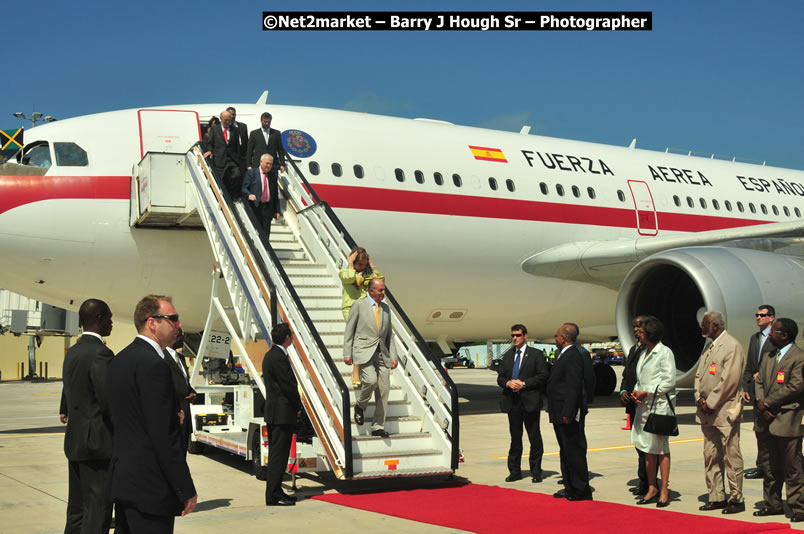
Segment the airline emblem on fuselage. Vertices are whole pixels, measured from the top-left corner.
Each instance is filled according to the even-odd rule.
[[[290,129],[282,132],[282,140],[285,150],[289,153],[294,156],[303,158],[312,156],[316,152],[317,146],[315,141],[311,135],[303,131]]]

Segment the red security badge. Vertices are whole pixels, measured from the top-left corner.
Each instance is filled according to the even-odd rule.
[[[777,373],[777,377],[776,382],[780,384],[783,384],[784,382],[785,375],[784,371],[778,371]]]
[[[713,375],[716,374],[716,365],[715,363],[711,363],[709,367],[709,374]]]

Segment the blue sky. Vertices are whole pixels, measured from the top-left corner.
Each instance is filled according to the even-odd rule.
[[[136,3],[108,2],[38,2],[35,9],[17,1],[3,6],[6,67],[0,109],[0,129],[31,125],[13,117],[11,113],[37,111],[60,118],[133,107],[216,102],[254,103],[264,89],[270,90],[269,103],[348,109],[396,116],[437,118],[460,124],[516,131],[528,123],[536,134],[627,146],[635,136],[638,147],[659,150],[672,147],[766,161],[771,165],[804,169],[804,62],[803,1],[784,0],[762,3],[743,1],[556,1],[328,2],[210,1],[180,2],[144,0]],[[561,10],[652,10],[653,32],[262,32],[260,25],[262,11],[336,9],[341,10],[475,10],[538,11]]]

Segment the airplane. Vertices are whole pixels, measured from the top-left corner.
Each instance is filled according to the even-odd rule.
[[[802,320],[804,171],[639,149],[633,143],[621,147],[532,135],[461,126],[433,119],[409,119],[310,107],[268,105],[265,92],[256,104],[236,104],[237,120],[257,129],[261,112],[269,111],[287,149],[321,199],[329,203],[356,241],[367,249],[420,334],[446,352],[459,343],[503,338],[511,324],[526,323],[532,341],[551,341],[557,327],[566,320],[580,324],[582,341],[620,340],[626,349],[635,342],[629,324],[636,313],[657,315],[666,325],[665,342],[675,351],[679,385],[691,382],[703,344],[699,324],[704,308],[725,312],[729,331],[745,344],[756,328],[753,314],[760,303],[774,304],[780,315]],[[173,294],[187,331],[201,330],[207,309],[212,255],[204,230],[136,228],[129,225],[131,170],[149,150],[183,152],[200,139],[207,120],[223,111],[229,104],[202,104],[121,110],[73,118],[38,126],[25,132],[25,144],[14,161],[0,166],[0,287],[73,310],[89,295],[106,299],[116,315],[133,314],[134,303],[146,293]],[[175,132],[163,129],[168,114],[182,124]]]

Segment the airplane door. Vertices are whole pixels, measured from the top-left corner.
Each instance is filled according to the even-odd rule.
[[[141,157],[150,152],[186,153],[196,142],[201,141],[201,132],[199,118],[196,111],[188,110],[167,110],[139,109],[138,115],[141,151]]]
[[[643,181],[629,180],[628,184],[634,201],[637,223],[638,234],[650,236],[657,235],[658,229],[657,218],[652,196],[647,183]]]

